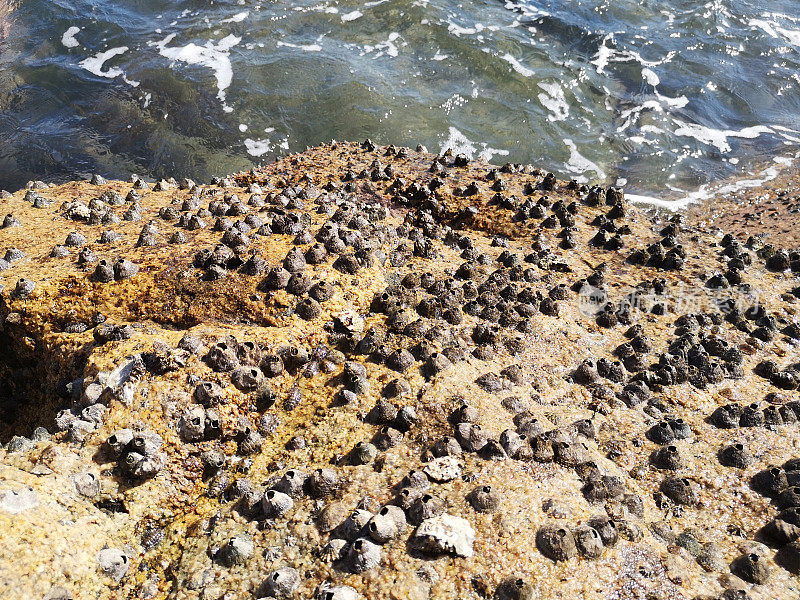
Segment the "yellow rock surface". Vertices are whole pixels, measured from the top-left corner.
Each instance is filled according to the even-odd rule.
[[[631,407],[620,399],[624,384],[599,377],[594,385],[582,385],[574,374],[584,359],[613,361],[630,325],[639,324],[649,348],[641,353],[643,373],[677,340],[675,319],[686,313],[719,313],[710,300],[748,295],[740,284],[716,292],[705,285],[711,275],[727,270],[721,233],[687,223],[677,227],[686,262],[678,271],[630,263],[630,253],[659,242],[668,217],[648,215],[624,203],[625,216],[609,220],[630,229],[616,251],[592,245],[599,217],[615,209],[608,205],[588,206],[589,189],[559,181],[549,190],[542,173],[529,168],[489,174],[492,167],[479,161],[458,166],[448,157],[339,143],[313,149],[215,185],[140,191],[137,221],[123,218],[133,203],[91,202],[112,191],[126,198],[134,184],[73,182],[35,191],[51,205],[37,209],[25,189],[0,202],[0,213],[13,215],[21,226],[0,229],[0,255],[14,247],[26,255],[0,272],[0,440],[10,443],[0,458],[0,598],[41,598],[60,585],[76,598],[258,598],[271,571],[285,566],[298,570],[300,584],[293,597],[310,598],[325,581],[354,587],[363,598],[443,599],[492,597],[501,580],[512,575],[529,585],[530,598],[717,599],[726,588],[745,589],[752,600],[800,597],[798,578],[775,561],[776,552],[757,535],[779,510],[749,485],[753,474],[800,456],[798,423],[720,430],[708,418],[718,407],[732,402],[793,410],[797,390],[782,390],[753,370],[762,360],[774,360],[783,371],[798,361],[797,343],[781,332],[797,319],[792,270],[770,272],[754,247],[741,249],[753,259],[741,272],[742,281],[778,324],[769,341],[760,340],[755,320],[743,331],[716,317],[696,327],[694,334],[722,340],[743,353],[741,374],[667,385],[651,385],[651,400]],[[361,573],[328,558],[326,545],[339,534],[319,531],[316,518],[329,502],[375,511],[394,499],[409,471],[422,469],[437,442],[455,433],[449,416],[464,402],[475,409],[475,420],[494,443],[515,426],[513,406],[526,408],[545,430],[585,445],[582,468],[532,460],[489,460],[481,453],[461,452],[462,477],[424,490],[443,501],[444,512],[467,519],[475,534],[473,557],[423,556],[410,550],[411,524],[380,549],[380,565]],[[195,255],[223,243],[213,215],[201,215],[205,229],[179,227],[179,218],[222,203],[242,205],[232,224],[253,216],[268,224],[294,214],[312,238],[332,219],[345,231],[360,231],[361,265],[353,275],[337,269],[332,255],[304,269],[312,280],[330,283],[334,292],[310,321],[297,315],[298,296],[264,288],[265,272],[250,276],[231,263],[221,279],[210,280]],[[225,337],[243,357],[245,341],[267,354],[301,346],[312,354],[304,368],[268,379],[274,404],[232,386],[230,373],[212,369],[205,352]],[[288,514],[272,520],[244,514],[229,484],[245,479],[257,498],[288,470],[309,472],[331,468],[340,479],[335,493],[319,499],[300,494]],[[634,310],[628,322],[605,327],[584,310],[572,285],[601,269],[610,300],[617,304],[640,283],[664,279],[663,313]],[[620,540],[594,560],[578,556],[554,563],[537,548],[536,531],[549,522],[571,530],[603,514],[616,521]],[[666,416],[683,418],[693,435],[675,442],[685,464],[673,473],[697,485],[698,504],[683,507],[665,499],[658,488],[672,472],[655,468],[649,457],[660,447],[645,436],[650,427]],[[356,442],[381,441],[382,429],[369,415],[390,381],[404,379],[409,391],[386,402],[415,411],[417,420],[394,447],[381,448],[371,465],[354,465],[349,457]],[[91,432],[56,431],[55,418],[66,408],[80,415],[92,386],[134,356],[143,359],[130,381],[129,396],[108,394],[95,398],[107,410]],[[160,435],[165,466],[152,478],[129,478],[105,442],[120,428]],[[195,404],[194,388],[203,380],[223,385],[218,413],[222,437],[185,442],[179,432],[180,418]],[[315,243],[291,233],[257,234],[258,225],[247,232],[248,245],[233,249],[241,263],[256,255],[269,267],[278,266],[294,247],[304,252]],[[98,262],[78,263],[79,247],[56,259],[50,252],[73,231],[82,234],[96,261],[127,259],[140,268],[130,279],[100,283],[93,276]],[[387,350],[406,348],[416,355],[414,364],[402,374],[374,354],[359,354],[357,343],[371,327],[388,331]],[[420,330],[394,329],[373,301],[387,290],[420,322]],[[771,576],[759,585],[731,573],[731,561],[753,551],[765,557]],[[242,563],[228,568],[215,555],[234,535],[250,534],[256,551]],[[584,492],[590,470],[618,478],[626,494],[590,501]],[[105,547],[121,549],[129,559],[128,571],[118,582],[99,571],[98,554]],[[707,570],[673,536],[691,531],[698,543],[718,548],[718,563]],[[717,452],[734,441],[743,443],[754,460],[744,469],[721,466]],[[464,290],[459,265],[473,261],[480,315],[452,290]],[[343,361],[362,364],[368,386],[343,404],[339,393],[349,385]],[[499,495],[498,510],[477,513],[465,498],[479,484]],[[226,464],[216,476],[203,471],[200,454],[211,449],[225,454]],[[245,425],[264,437],[259,451],[244,457],[240,441]],[[73,477],[94,472],[101,489],[93,498],[80,494]],[[424,358],[434,352],[453,358],[440,373],[427,373]],[[11,438],[44,426],[55,435],[35,444]],[[75,201],[98,210],[94,217],[74,221],[66,215]],[[186,334],[204,343],[199,353],[175,350]],[[142,227],[155,224],[155,245],[136,246]],[[595,435],[577,437],[570,424],[590,418]],[[426,200],[412,192],[438,176],[440,184]],[[108,325],[129,326],[125,339],[105,340]],[[558,307],[557,317],[534,309],[552,295]],[[476,326],[492,327],[495,343],[479,343]],[[563,225],[573,228],[574,249],[560,246]],[[546,207],[541,218],[515,216],[536,204]],[[435,287],[415,285],[408,275],[430,274]],[[475,380],[493,373],[499,388],[488,391]],[[495,270],[505,275],[502,285],[480,287]],[[36,284],[28,295],[16,291],[21,278]],[[105,229],[121,234],[113,243],[98,242]],[[459,315],[452,323],[441,318],[443,306]],[[12,508],[32,491],[35,505]],[[533,304],[533,313],[512,312],[518,304]],[[164,356],[174,361],[170,368],[153,368]],[[570,209],[555,218],[553,202]],[[625,382],[636,375],[620,365]],[[178,230],[187,240],[169,241]],[[492,355],[474,356],[491,345]]]

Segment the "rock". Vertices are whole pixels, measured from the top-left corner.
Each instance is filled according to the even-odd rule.
[[[39,503],[37,495],[31,488],[23,488],[16,490],[6,490],[0,491],[0,510],[13,515],[35,508]]]
[[[54,586],[66,586],[74,597],[147,598],[166,590],[177,597],[364,598],[559,598],[579,588],[610,596],[639,578],[654,599],[755,586],[750,595],[783,599],[799,566],[800,443],[797,360],[800,238],[788,219],[766,231],[742,216],[734,237],[717,231],[725,216],[692,217],[692,213],[648,215],[615,190],[559,180],[530,166],[504,165],[396,148],[335,142],[206,185],[78,182],[25,190],[1,199],[6,220],[0,250],[0,494],[0,571],[18,573],[13,589],[21,598],[40,598]],[[766,186],[741,192],[745,209],[776,223],[763,207],[777,197],[791,207],[797,177],[781,174]],[[127,555],[127,573],[116,582],[98,572],[97,553],[105,543]],[[713,294],[706,306],[688,307],[684,291]],[[742,538],[741,532],[773,544],[775,553]]]
[[[426,464],[422,471],[432,480],[441,483],[461,477],[462,469],[455,457],[449,456],[445,456],[433,460]]]
[[[326,583],[322,583],[315,591],[314,600],[359,600],[360,596],[356,590],[356,589],[346,585],[335,585]]]
[[[380,547],[368,539],[362,538],[358,538],[347,547],[344,559],[348,570],[354,573],[362,573],[378,567],[381,561],[381,552]]]
[[[73,600],[73,596],[71,592],[66,588],[59,585],[54,585],[43,598],[43,600]]]
[[[74,485],[78,493],[88,498],[94,498],[99,494],[101,489],[100,480],[94,473],[88,472],[83,472],[73,476]]]
[[[332,531],[338,527],[344,522],[348,515],[347,507],[342,502],[334,502],[329,504],[322,510],[317,518],[317,525],[320,532],[325,533]]]
[[[233,536],[219,551],[217,555],[218,560],[226,566],[230,567],[244,564],[253,556],[255,549],[254,543],[251,536],[244,534]]]
[[[283,567],[269,573],[262,586],[266,594],[279,598],[286,598],[291,597],[300,584],[300,576],[296,569],[289,567]]]
[[[97,561],[100,569],[105,575],[117,582],[121,580],[127,572],[129,567],[129,558],[122,550],[115,548],[106,548],[101,550],[97,557]]]
[[[540,527],[536,536],[536,545],[540,552],[552,560],[557,561],[567,560],[573,557],[577,554],[577,549],[574,537],[571,531],[565,527],[552,524]]]
[[[409,541],[410,546],[424,553],[435,554],[450,554],[461,557],[470,557],[474,555],[473,546],[475,539],[475,532],[467,520],[453,515],[444,514],[439,516],[424,520],[417,528]]]
[[[352,334],[364,332],[365,322],[364,318],[354,311],[350,309],[339,312],[334,318],[334,325],[342,330]]]

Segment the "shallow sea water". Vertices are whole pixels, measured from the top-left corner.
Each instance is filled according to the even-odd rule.
[[[434,152],[447,148],[495,161],[530,163],[582,181],[621,185],[631,193],[660,198],[701,198],[709,182],[747,174],[776,157],[784,164],[800,150],[800,4],[795,0],[583,0],[471,1],[413,0],[262,2],[54,0],[0,1],[0,188],[16,189],[30,179],[61,179],[96,172],[125,179],[132,172],[154,177],[189,176],[202,181],[332,139],[372,139],[379,143],[422,144]]]

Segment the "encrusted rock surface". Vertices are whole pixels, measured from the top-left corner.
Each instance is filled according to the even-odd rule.
[[[480,598],[768,599],[800,597],[800,415],[797,300],[800,254],[740,234],[738,239],[678,217],[652,217],[627,204],[620,190],[587,188],[517,164],[494,168],[482,162],[366,143],[326,145],[211,185],[101,181],[35,186],[0,199],[7,223],[0,234],[0,598],[359,598],[459,599]]]

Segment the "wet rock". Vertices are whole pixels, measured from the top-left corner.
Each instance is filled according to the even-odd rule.
[[[71,592],[66,588],[59,585],[55,585],[46,593],[42,600],[73,600],[73,596]]]

